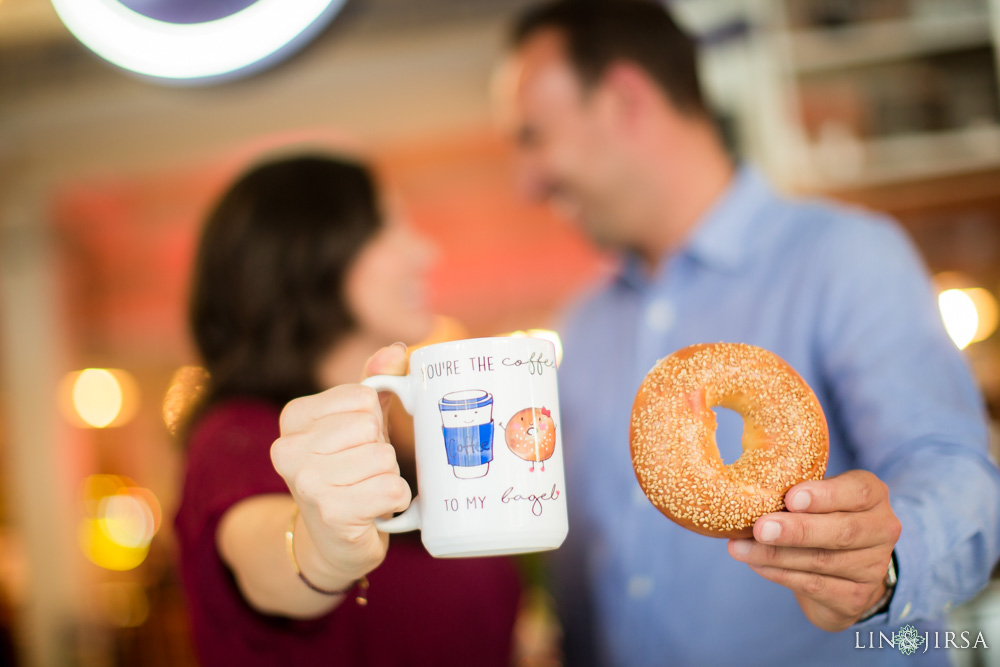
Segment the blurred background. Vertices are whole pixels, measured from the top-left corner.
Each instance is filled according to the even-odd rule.
[[[490,114],[489,83],[510,19],[529,3],[518,0],[350,0],[317,26],[295,53],[250,75],[183,86],[136,76],[94,55],[73,36],[48,0],[0,0],[0,461],[0,665],[193,665],[171,534],[184,458],[175,427],[203,380],[187,336],[184,316],[188,274],[201,220],[223,186],[259,154],[290,144],[360,147],[375,159],[389,185],[401,195],[413,224],[438,244],[441,260],[432,277],[432,298],[444,332],[472,336],[556,326],[559,310],[574,293],[607,270],[608,263],[568,224],[516,197],[509,155]],[[1000,418],[1000,336],[996,336],[1000,282],[1000,0],[675,0],[671,4],[682,21],[702,37],[704,79],[733,152],[761,167],[786,192],[824,195],[891,214],[905,224],[936,278],[944,322],[976,373],[994,421]],[[1000,642],[1000,592],[992,588],[953,614],[955,625],[981,629]],[[194,14],[213,3],[132,0],[121,3],[155,18],[207,20]],[[475,272],[500,278],[486,282],[462,279]]]

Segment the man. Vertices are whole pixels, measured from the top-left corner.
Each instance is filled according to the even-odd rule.
[[[967,368],[943,329],[925,272],[907,238],[889,221],[824,203],[781,199],[753,169],[734,165],[725,150],[698,86],[694,44],[656,3],[625,1],[548,4],[524,16],[515,28],[512,51],[497,82],[503,112],[516,141],[521,183],[528,193],[562,208],[597,243],[622,253],[621,271],[580,303],[565,328],[561,379],[571,530],[556,569],[570,665],[887,664],[909,655],[869,647],[869,632],[890,634],[911,621],[921,633],[940,629],[943,615],[982,588],[1000,550],[1000,474],[989,460],[981,401]],[[645,373],[662,357],[688,344],[716,341],[746,342],[769,349],[787,360],[817,392],[830,426],[830,456],[826,480],[797,484],[784,496],[789,511],[763,516],[755,523],[753,539],[725,541],[701,536],[668,522],[644,497],[632,469],[627,438],[631,402]],[[738,454],[739,418],[720,413],[719,440],[728,463]],[[930,648],[923,659],[947,665],[946,652]]]

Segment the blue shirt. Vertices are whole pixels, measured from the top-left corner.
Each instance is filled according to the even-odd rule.
[[[828,203],[788,200],[777,196],[754,170],[743,168],[680,250],[663,259],[651,278],[634,257],[625,257],[620,273],[576,306],[563,332],[564,356],[560,378],[571,536],[556,558],[554,576],[567,634],[568,664],[647,665],[763,665],[948,664],[945,650],[932,647],[945,612],[983,588],[1000,549],[1000,475],[987,454],[987,434],[981,398],[963,358],[945,333],[925,270],[906,236],[890,221]],[[644,376],[660,358],[689,344],[720,341],[751,343],[775,352],[795,368],[815,391],[827,416],[830,432],[829,477],[851,469],[869,469],[890,486],[890,502],[903,527],[896,549],[900,577],[889,611],[841,633],[822,632],[806,619],[790,590],[766,580],[728,555],[725,540],[701,536],[677,526],[658,512],[642,493],[631,465],[627,432],[632,401]],[[930,634],[932,649],[908,657],[877,639],[909,623]],[[741,420],[737,414],[721,409],[717,437],[724,461],[731,462],[740,454]]]

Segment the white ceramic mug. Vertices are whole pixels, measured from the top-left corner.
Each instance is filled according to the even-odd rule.
[[[555,549],[563,543],[568,530],[555,356],[553,343],[540,338],[476,338],[432,345],[412,352],[408,376],[373,376],[363,383],[378,390],[394,392],[413,417],[419,494],[405,512],[391,519],[375,521],[380,530],[391,533],[420,529],[422,541],[429,553],[437,557],[466,557],[522,553]]]

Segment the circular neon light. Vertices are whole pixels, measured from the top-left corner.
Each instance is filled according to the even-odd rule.
[[[339,11],[346,0],[259,0],[235,13],[215,20],[198,23],[173,23],[157,20],[139,13],[114,0],[52,0],[54,7],[67,28],[87,47],[106,60],[122,68],[147,76],[179,82],[192,82],[252,71],[287,55],[316,35]]]
[[[227,17],[253,4],[257,0],[117,0],[123,5],[149,18],[169,23],[193,24],[215,20]]]

